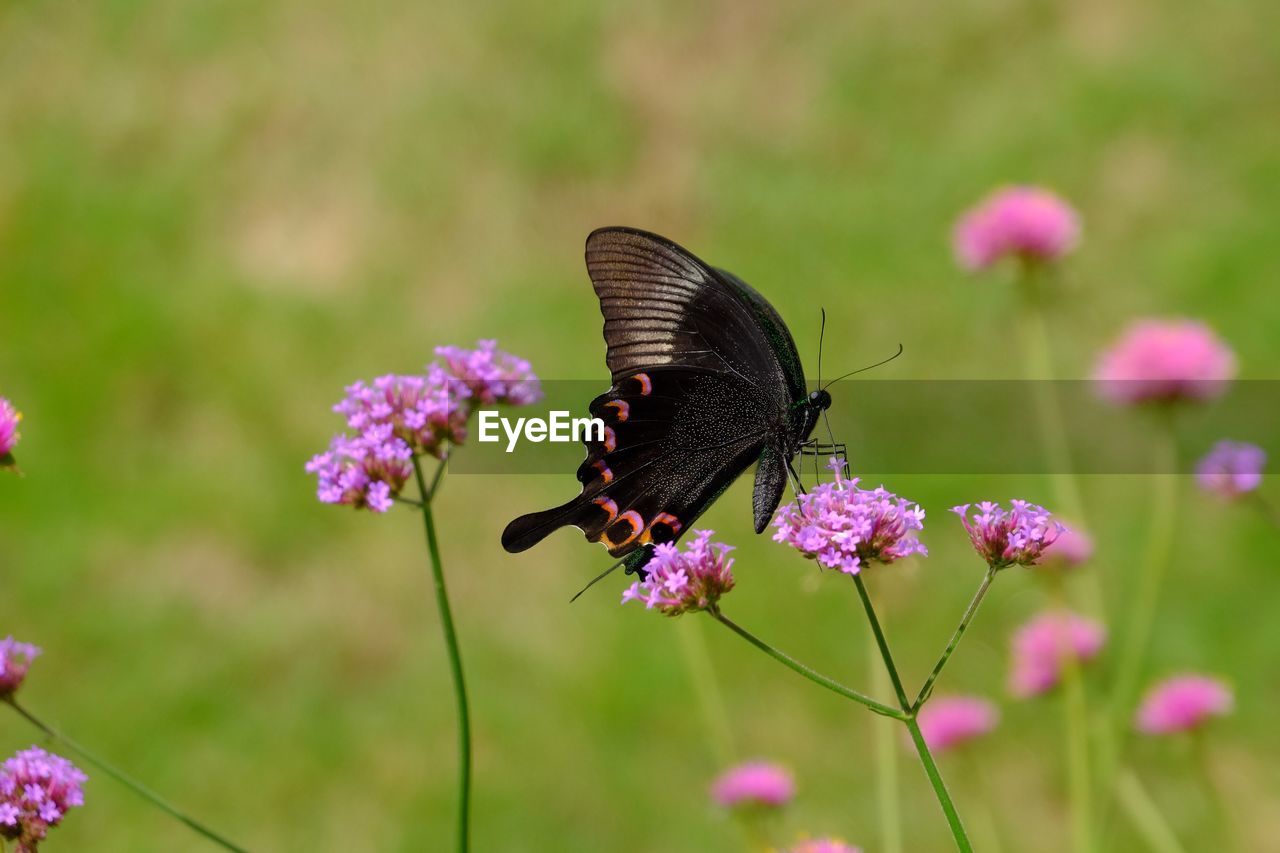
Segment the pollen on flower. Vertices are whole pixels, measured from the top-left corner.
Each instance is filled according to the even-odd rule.
[[[646,578],[633,584],[622,594],[622,604],[633,600],[643,602],[648,609],[655,609],[669,616],[709,609],[735,585],[731,570],[734,559],[726,557],[732,546],[710,542],[713,530],[697,531],[684,552],[671,542],[656,545],[653,555],[643,568]]]
[[[1207,325],[1196,321],[1144,319],[1134,322],[1122,334],[1118,341],[1100,356],[1094,371],[1100,395],[1109,401],[1122,404],[1210,400],[1221,396],[1237,370],[1235,354]]]
[[[971,270],[985,269],[1008,257],[1016,257],[1036,261],[1050,261],[1058,259],[1074,248],[1079,241],[1080,224],[1078,215],[1066,202],[1048,190],[1031,186],[1016,186],[996,191],[961,216],[954,229],[953,242],[957,259],[964,268]]]
[[[793,797],[795,789],[794,779],[788,771],[776,765],[760,761],[752,761],[731,768],[717,778],[712,787],[712,796],[716,803],[725,808],[763,809],[780,807],[787,804]]]
[[[1196,471],[1197,482],[1202,489],[1228,499],[1233,499],[1257,489],[1261,482],[1267,455],[1261,448],[1251,444],[1224,440],[1217,443],[1207,455],[1199,461]]]
[[[476,403],[484,405],[504,404],[525,405],[536,402],[542,395],[540,383],[529,362],[498,349],[495,340],[479,340],[475,349],[467,349],[454,346],[436,347],[435,354],[443,359],[450,374],[463,385]]]
[[[1190,674],[1169,678],[1155,685],[1146,695],[1136,715],[1136,726],[1143,733],[1153,735],[1178,733],[1198,728],[1213,718],[1230,713],[1234,705],[1234,697],[1229,687],[1219,680],[1208,676]]]
[[[934,753],[941,753],[993,731],[999,720],[999,711],[993,703],[976,696],[939,696],[928,701],[919,711],[917,721],[927,745]]]
[[[16,641],[11,635],[0,641],[0,698],[11,696],[22,684],[32,662],[42,651],[35,645]]]
[[[1011,693],[1016,697],[1025,698],[1046,692],[1059,684],[1064,667],[1072,660],[1083,663],[1093,659],[1100,653],[1106,638],[1105,629],[1097,622],[1067,611],[1049,611],[1035,617],[1016,631],[1012,639],[1012,665],[1009,684]]]
[[[33,746],[8,759],[0,767],[0,837],[16,841],[18,851],[35,851],[50,829],[57,826],[71,808],[82,806],[84,802],[82,786],[87,780],[87,776],[66,759]]]
[[[978,503],[974,512],[970,514],[971,503],[951,508],[959,516],[975,550],[992,568],[1000,569],[1015,565],[1031,566],[1037,564],[1045,552],[1065,530],[1044,508],[1026,501],[1010,500],[1011,509],[1005,510],[996,502],[985,501]]]
[[[883,489],[865,490],[858,487],[859,478],[845,479],[842,475],[844,461],[833,457],[831,468],[834,473],[834,482],[820,484],[780,509],[774,519],[774,541],[790,545],[825,568],[832,568],[848,574],[858,574],[864,566],[873,563],[889,563],[914,554],[927,555],[927,550],[915,534],[923,528],[924,509]]]

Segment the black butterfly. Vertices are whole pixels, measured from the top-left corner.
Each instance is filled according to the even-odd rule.
[[[630,572],[644,565],[654,544],[677,540],[724,490],[753,462],[758,462],[753,497],[755,531],[762,532],[778,506],[789,474],[799,484],[792,465],[832,398],[824,389],[809,393],[795,343],[778,313],[758,292],[734,275],[706,264],[685,249],[656,234],[615,226],[594,231],[586,241],[586,264],[605,319],[604,334],[613,387],[590,403],[589,412],[607,423],[603,441],[586,441],[587,456],[577,472],[582,494],[561,506],[517,518],[505,528],[501,541],[508,552],[524,551],[561,526],[576,525],[590,541],[602,541]]]

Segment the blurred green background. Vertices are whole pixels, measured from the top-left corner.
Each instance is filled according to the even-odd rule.
[[[1086,239],[1066,268],[1051,310],[1059,373],[1086,376],[1096,351],[1135,314],[1195,315],[1212,323],[1237,350],[1245,378],[1275,378],[1280,360],[1277,224],[1280,219],[1280,6],[1269,2],[1017,2],[468,4],[105,0],[93,3],[8,2],[0,6],[0,391],[25,412],[21,478],[0,477],[0,630],[45,647],[23,696],[31,707],[254,850],[441,850],[450,843],[455,719],[417,518],[406,512],[379,518],[319,505],[302,465],[341,424],[328,409],[352,379],[420,368],[434,345],[494,336],[549,378],[605,379],[599,317],[581,261],[582,238],[600,224],[632,224],[665,233],[752,281],[785,316],[812,368],[820,304],[831,314],[826,363],[848,370],[906,346],[884,377],[994,378],[1022,376],[1012,289],[999,275],[975,281],[955,270],[947,239],[954,216],[996,184],[1045,182],[1081,209]],[[574,493],[569,470],[556,477],[455,476],[440,501],[443,547],[472,686],[476,743],[475,848],[479,851],[736,851],[742,839],[704,794],[723,761],[700,715],[680,643],[701,632],[723,687],[734,754],[776,759],[795,769],[801,791],[782,833],[836,833],[878,851],[870,715],[799,680],[705,619],[682,625],[618,604],[613,580],[570,607],[566,599],[606,561],[568,531],[517,558],[502,553],[497,537],[507,519]],[[1195,667],[1226,674],[1238,687],[1239,711],[1213,735],[1216,771],[1252,850],[1279,849],[1277,530],[1242,508],[1217,505],[1188,490],[1148,675]],[[703,519],[738,549],[739,586],[725,606],[744,625],[847,682],[866,685],[869,635],[850,587],[750,533],[748,481],[739,483]],[[879,572],[872,582],[908,680],[919,684],[982,573],[947,506],[983,497],[1051,500],[1044,478],[908,477],[885,483],[926,506],[929,559]],[[942,759],[963,813],[998,812],[1010,851],[1066,848],[1059,702],[1006,703],[1004,726],[967,761]],[[49,850],[196,850],[195,837],[99,774]],[[1111,613],[1123,614],[1142,543],[1150,484],[1137,477],[1085,481]],[[1045,602],[1034,576],[1004,575],[942,686],[1003,696],[1008,631]],[[1216,849],[1212,819],[1183,749],[1169,742],[1137,747],[1139,771],[1189,849]],[[922,774],[903,751],[908,850],[946,850],[951,842]],[[0,752],[31,744],[35,733],[13,715],[0,715]],[[1124,820],[1115,822],[1114,849],[1141,849]],[[1032,424],[992,423],[991,440]]]

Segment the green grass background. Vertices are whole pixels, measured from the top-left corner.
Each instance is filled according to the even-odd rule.
[[[1193,315],[1213,323],[1238,351],[1244,377],[1273,379],[1280,364],[1277,228],[1280,214],[1280,6],[1266,2],[921,2],[433,4],[218,0],[31,2],[0,5],[0,390],[25,412],[21,478],[0,478],[0,628],[46,648],[23,695],[30,706],[254,850],[447,850],[453,804],[454,714],[417,520],[405,512],[377,518],[318,505],[302,466],[340,424],[328,409],[351,379],[421,367],[434,345],[494,336],[550,378],[605,379],[598,315],[580,259],[583,236],[596,225],[629,223],[666,233],[749,279],[777,305],[813,365],[819,304],[831,314],[826,363],[849,369],[907,346],[886,377],[1017,378],[1022,372],[1008,282],[962,276],[951,261],[947,232],[958,211],[1002,181],[1045,182],[1079,206],[1087,233],[1051,308],[1059,372],[1084,377],[1097,350],[1133,315]],[[516,558],[497,544],[507,519],[573,492],[570,471],[551,477],[453,477],[440,501],[443,547],[471,680],[476,736],[475,848],[479,851],[731,851],[743,841],[704,795],[721,762],[696,706],[675,623],[616,604],[616,582],[566,604],[605,556],[567,532]],[[1252,850],[1279,849],[1277,531],[1252,514],[1187,493],[1148,675],[1196,667],[1227,674],[1239,689],[1239,712],[1213,734],[1217,774]],[[830,832],[878,850],[870,716],[798,680],[706,620],[693,621],[716,663],[735,753],[779,760],[795,769],[801,791],[781,837]],[[748,482],[726,494],[704,521],[737,545],[739,588],[725,604],[742,623],[842,679],[865,685],[869,636],[849,586],[750,534]],[[1043,478],[909,477],[886,483],[925,505],[930,559],[878,572],[874,585],[908,679],[919,683],[981,574],[946,506],[981,497],[1051,499]],[[1004,726],[974,757],[986,782],[950,755],[942,760],[964,813],[999,812],[1009,850],[1066,850],[1060,707],[1051,701],[1006,705]],[[48,842],[49,850],[197,850],[194,836],[97,775],[87,801]],[[1142,543],[1150,484],[1137,477],[1086,481],[1111,612],[1122,617]],[[1044,602],[1033,577],[1013,571],[1002,579],[942,687],[1002,695],[1008,631]],[[1184,749],[1150,742],[1136,750],[1142,775],[1189,849],[1220,849]],[[903,751],[908,850],[947,850],[947,833],[924,779]],[[29,745],[35,734],[14,716],[0,716],[0,751]],[[1142,849],[1120,821],[1114,849]],[[991,423],[991,441],[1031,423]]]

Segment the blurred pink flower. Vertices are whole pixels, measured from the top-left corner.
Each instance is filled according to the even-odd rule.
[[[1222,395],[1237,369],[1234,353],[1207,325],[1196,321],[1146,319],[1133,322],[1112,347],[1102,353],[1095,368],[1094,377],[1099,383],[1099,393],[1104,399],[1123,404],[1210,400]]]
[[[1224,440],[1217,443],[1212,449],[1197,465],[1196,479],[1202,489],[1229,499],[1233,499],[1257,489],[1262,480],[1262,473],[1267,457],[1265,451],[1252,444]]]
[[[993,703],[976,696],[941,696],[931,699],[920,709],[917,720],[927,745],[936,754],[993,731],[999,720],[999,711]]]
[[[714,782],[711,793],[714,800],[721,806],[727,808],[776,808],[787,804],[794,795],[794,781],[790,773],[776,765],[754,760],[729,769]]]
[[[0,765],[0,838],[15,840],[17,853],[30,853],[35,851],[50,829],[57,826],[71,808],[82,806],[84,802],[82,786],[87,780],[87,776],[66,759],[33,746],[16,754]]]
[[[0,397],[0,459],[11,454],[19,439],[18,425],[22,418],[21,413],[16,410],[6,398]]]
[[[1199,727],[1213,717],[1226,715],[1233,709],[1234,698],[1231,690],[1221,680],[1201,675],[1184,675],[1167,679],[1157,684],[1147,693],[1136,716],[1136,726],[1141,732],[1152,735],[1178,733]]]
[[[788,849],[787,853],[862,853],[861,848],[849,845],[842,841],[830,838],[822,838],[802,841]]]
[[[1064,665],[1073,658],[1079,662],[1086,662],[1097,656],[1105,643],[1106,633],[1101,624],[1068,611],[1050,611],[1038,615],[1016,631],[1012,639],[1012,668],[1010,678],[1010,691],[1015,697],[1026,698],[1043,693],[1053,688],[1060,680]]]
[[[541,386],[528,361],[498,349],[495,340],[480,340],[474,350],[451,346],[436,347],[435,354],[445,360],[448,371],[465,385],[475,404],[486,405],[502,404],[525,405],[538,401],[542,395]]]
[[[713,530],[698,531],[683,553],[672,542],[657,545],[651,558],[643,567],[644,579],[634,583],[623,593],[622,604],[632,600],[644,602],[648,609],[656,609],[668,616],[709,609],[735,585],[731,569],[734,560],[725,556],[732,548],[727,545],[710,542]]]
[[[858,489],[858,479],[844,480],[842,476],[844,461],[833,457],[834,482],[820,484],[779,510],[773,522],[777,529],[773,541],[788,544],[826,568],[836,568],[847,574],[858,574],[863,566],[875,562],[888,563],[913,554],[927,555],[927,548],[916,539],[916,532],[922,530],[925,513],[922,509],[880,487],[874,490]]]
[[[1064,529],[1044,508],[1023,500],[1010,500],[1011,509],[1006,511],[993,501],[978,502],[976,512],[969,514],[970,503],[954,507],[952,511],[958,514],[975,550],[992,568],[1000,569],[1015,565],[1029,566],[1037,564],[1046,548],[1052,545]]]
[[[1064,527],[1056,538],[1043,549],[1039,565],[1051,568],[1062,569],[1073,568],[1090,561],[1094,551],[1094,544],[1091,537],[1070,527]]]
[[[32,662],[42,651],[34,644],[18,642],[11,635],[0,641],[0,698],[12,695],[21,685],[26,676]]]
[[[1015,186],[995,191],[976,206],[963,214],[954,228],[953,243],[958,262],[967,270],[978,270],[990,267],[1005,257],[1015,256],[1031,261],[1052,261],[1064,255],[1077,245],[1080,235],[1079,216],[1065,201],[1046,189],[1030,186]]]

